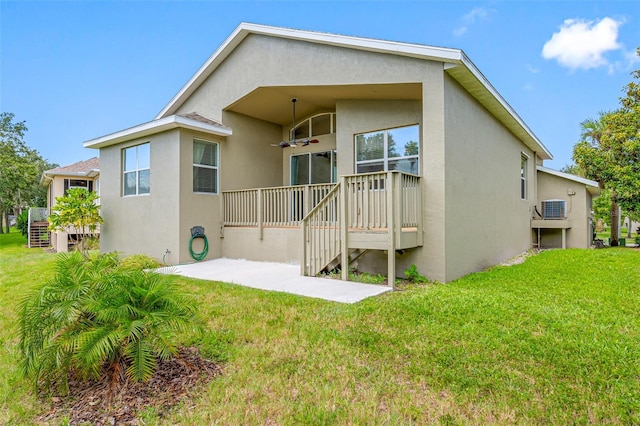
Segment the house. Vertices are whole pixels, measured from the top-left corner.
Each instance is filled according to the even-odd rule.
[[[128,253],[145,253],[172,264],[222,257],[301,264],[301,274],[310,275],[340,266],[345,280],[348,268],[399,275],[413,263],[421,274],[444,283],[495,264],[533,247],[542,237],[542,245],[556,243],[555,228],[565,237],[567,247],[589,247],[590,198],[598,192],[596,183],[547,171],[542,162],[553,157],[550,152],[461,50],[241,23],[152,121],[87,141],[83,146],[100,150],[102,218],[101,250]],[[535,215],[542,199],[567,198],[566,185],[573,189],[571,217],[541,218]]]
[[[32,231],[30,235],[43,235],[48,226],[47,217],[56,203],[56,198],[65,195],[68,189],[75,188],[82,188],[92,191],[99,192],[100,172],[100,162],[98,156],[90,159],[45,171],[42,176],[40,183],[47,188],[47,207],[43,209],[31,209],[30,214],[39,220],[30,222]],[[78,234],[57,231],[50,233],[50,239],[46,245],[51,245],[56,252],[66,252],[78,242]],[[38,241],[40,247],[44,242],[43,238],[38,239],[30,238],[30,241]],[[95,232],[99,233],[99,229]]]

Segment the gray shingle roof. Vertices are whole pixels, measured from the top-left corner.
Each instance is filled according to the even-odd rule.
[[[88,160],[77,162],[70,165],[60,167],[48,170],[43,173],[46,175],[86,175],[93,171],[99,171],[99,157],[95,157]]]

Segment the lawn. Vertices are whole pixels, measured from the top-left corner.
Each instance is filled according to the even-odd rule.
[[[204,336],[183,335],[184,342],[198,344],[207,355],[224,363],[224,374],[187,402],[164,414],[150,409],[140,415],[147,424],[454,424],[639,424],[640,414],[640,252],[627,247],[598,250],[560,250],[544,252],[519,265],[494,268],[450,283],[416,286],[349,305],[251,289],[222,283],[180,279],[181,285],[196,298],[209,329]],[[24,241],[16,234],[0,235],[0,339],[3,343],[0,355],[0,424],[28,424],[48,403],[36,399],[17,371],[16,304],[23,293],[50,275],[55,255],[23,248]]]

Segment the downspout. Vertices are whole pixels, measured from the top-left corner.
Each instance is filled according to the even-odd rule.
[[[534,193],[533,196],[533,210],[530,209],[531,214],[531,218],[530,220],[534,218],[534,212],[537,207],[538,195],[538,189],[537,176],[538,178],[537,166],[538,160],[537,151],[533,151],[534,163],[534,168],[533,189]],[[541,246],[540,240],[541,236],[540,227],[537,230],[537,246],[539,250]],[[530,232],[531,244],[531,248],[535,247],[534,246],[533,241],[533,234],[534,233]]]
[[[534,159],[534,177],[533,181],[534,185],[534,206],[537,206],[538,196],[537,185],[537,175],[538,177],[537,168],[537,164],[538,160],[537,151],[533,151]]]

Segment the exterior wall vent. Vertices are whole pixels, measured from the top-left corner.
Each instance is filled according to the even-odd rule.
[[[544,200],[541,202],[543,219],[566,219],[566,207],[565,200],[553,199],[551,200]]]

